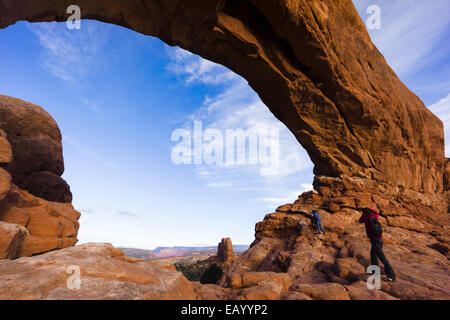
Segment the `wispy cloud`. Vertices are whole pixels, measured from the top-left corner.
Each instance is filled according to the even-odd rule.
[[[129,210],[119,210],[106,207],[85,207],[87,208],[83,208],[77,209],[84,214],[110,214],[122,216],[127,217],[137,218],[141,217],[137,214]]]
[[[446,156],[450,157],[450,93],[450,79],[448,75],[450,71],[448,60],[450,53],[450,43],[448,39],[450,32],[450,3],[445,0],[424,1],[420,0],[399,1],[385,0],[354,0],[355,5],[364,21],[368,16],[366,10],[371,5],[378,5],[381,10],[381,30],[368,30],[374,43],[386,58],[388,62],[404,81],[416,91],[421,92],[421,97],[433,102],[442,97],[448,95],[428,108],[444,122],[446,142]]]
[[[30,24],[29,29],[37,36],[39,43],[44,49],[41,58],[41,66],[56,77],[68,82],[72,85],[81,85],[83,77],[95,71],[101,59],[98,54],[106,42],[107,34],[98,24],[87,21],[83,21],[82,30],[70,30],[57,23],[48,23]]]
[[[369,32],[374,43],[385,57],[389,64],[404,82],[428,104],[432,103],[447,94],[450,90],[450,79],[448,75],[450,71],[450,65],[447,60],[450,55],[450,44],[448,40],[450,36],[450,3],[446,0],[425,1],[421,0],[395,1],[389,0],[353,0],[362,18],[366,21],[369,15],[366,11],[370,5],[378,5],[381,10],[381,30],[371,29]]]
[[[92,101],[89,99],[82,99],[82,101],[88,108],[99,116],[101,115],[100,109],[97,104]]]
[[[80,152],[86,156],[95,160],[99,161],[103,163],[107,166],[111,168],[115,167],[117,165],[113,162],[109,161],[105,161],[100,158],[97,153],[93,151],[81,143],[67,135],[63,135],[63,143],[66,142],[70,144],[76,150]]]
[[[203,105],[199,106],[193,113],[188,115],[179,126],[191,129],[193,121],[202,121],[203,129],[218,129],[225,136],[226,130],[241,130],[249,132],[269,132],[273,129],[277,129],[279,133],[279,170],[270,175],[261,175],[261,164],[228,165],[226,162],[212,165],[200,165],[194,168],[198,176],[205,181],[206,186],[213,188],[226,188],[236,190],[257,190],[262,194],[279,195],[277,199],[273,198],[257,199],[257,201],[271,202],[272,204],[278,200],[284,200],[288,198],[293,202],[292,194],[300,192],[305,188],[298,188],[300,182],[312,179],[312,163],[306,152],[285,125],[275,118],[268,108],[263,104],[258,96],[248,85],[246,81],[221,65],[215,64],[178,48],[168,50],[172,61],[167,69],[176,75],[181,81],[184,86],[192,86],[196,85],[215,86],[220,89],[218,95],[205,95]],[[259,141],[259,147],[268,149],[266,144],[271,144],[271,139],[265,141]],[[297,181],[294,187],[285,181]],[[235,151],[244,152],[246,150],[237,150],[237,145]]]
[[[229,187],[233,186],[233,182],[231,181],[218,181],[216,182],[212,182],[207,184],[208,187],[215,188]]]
[[[443,121],[444,125],[445,135],[446,147],[446,156],[450,158],[450,94],[449,94],[444,98],[435,104],[429,106],[429,109]]]
[[[313,185],[304,183],[300,185],[300,188],[296,189],[295,190],[288,193],[280,194],[276,196],[266,197],[260,198],[260,200],[266,203],[268,209],[272,209],[280,205],[282,205],[288,203],[293,203],[298,197],[300,195],[304,192],[311,190],[313,190]]]
[[[65,141],[69,143],[71,145],[78,151],[91,158],[97,160],[99,160],[99,158],[97,154],[93,151],[83,145],[77,141],[68,136],[64,135],[66,136],[63,136],[63,142]]]
[[[140,216],[130,211],[126,210],[121,210],[116,212],[119,213],[117,214],[124,216],[125,216],[136,218]]]
[[[199,57],[187,51],[180,48],[171,49],[171,48],[167,51],[172,62],[167,66],[167,69],[176,75],[184,78],[186,84],[191,84],[200,83],[208,85],[218,85],[227,83],[238,78],[236,74],[219,65],[207,60],[199,58]]]
[[[369,17],[366,11],[370,5],[378,5],[381,10],[381,20],[382,24],[380,30],[369,30],[372,39],[379,49],[387,59],[396,72],[402,77],[406,77],[420,70],[426,66],[433,63],[433,60],[441,59],[445,51],[442,50],[442,45],[446,40],[446,35],[450,25],[449,4],[447,0],[437,0],[429,1],[415,0],[403,1],[381,0],[354,0],[355,5],[363,18]]]

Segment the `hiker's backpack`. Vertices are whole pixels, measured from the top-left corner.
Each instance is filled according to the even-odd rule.
[[[383,231],[382,227],[380,223],[377,219],[371,217],[368,221],[368,227],[370,231],[370,234],[374,236],[375,237],[379,237],[382,235]]]

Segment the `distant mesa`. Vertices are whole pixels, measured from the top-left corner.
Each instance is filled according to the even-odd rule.
[[[173,246],[175,247],[158,247],[153,250],[148,250],[142,249],[121,247],[120,249],[124,252],[126,256],[148,260],[169,258],[173,257],[200,256],[208,255],[212,256],[216,254],[218,247],[213,246],[193,247]],[[241,253],[247,250],[250,247],[247,245],[234,245],[233,250],[238,253]]]

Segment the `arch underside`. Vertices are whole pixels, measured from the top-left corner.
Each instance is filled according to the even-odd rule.
[[[393,192],[402,191],[443,195],[444,138],[442,122],[427,109],[419,98],[402,83],[373,44],[351,0],[308,0],[286,1],[251,0],[37,0],[0,0],[0,28],[5,28],[18,21],[25,20],[30,22],[65,21],[69,16],[66,12],[68,6],[74,4],[80,6],[83,19],[93,19],[122,26],[144,34],[157,37],[172,46],[176,45],[217,63],[222,64],[245,78],[275,116],[287,126],[307,151],[315,165],[314,172],[317,177],[338,177],[347,176],[382,185]]]

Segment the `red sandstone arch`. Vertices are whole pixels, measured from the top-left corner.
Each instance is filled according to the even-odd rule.
[[[315,166],[315,176],[349,177],[365,188],[383,185],[383,193],[402,198],[407,197],[443,211],[444,171],[445,163],[443,125],[399,79],[373,44],[351,0],[163,0],[0,0],[0,29],[22,20],[33,22],[64,21],[68,18],[67,7],[73,4],[80,6],[83,19],[93,19],[126,27],[141,33],[157,37],[170,45],[177,45],[212,61],[222,64],[245,78],[276,117],[290,129],[309,154]],[[318,177],[314,186],[323,193],[334,183]]]

